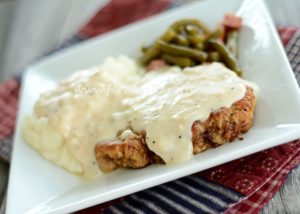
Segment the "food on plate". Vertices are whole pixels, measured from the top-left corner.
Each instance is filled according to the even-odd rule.
[[[193,154],[197,154],[210,148],[219,146],[227,142],[231,142],[237,138],[243,133],[247,132],[252,127],[256,100],[251,88],[247,87],[246,95],[240,100],[236,102],[229,108],[221,108],[218,110],[212,112],[207,120],[203,122],[199,121],[200,120],[194,122],[191,129],[192,135]],[[109,172],[114,170],[119,167],[134,168],[141,168],[153,163],[165,163],[162,159],[148,148],[145,137],[147,136],[143,133],[138,134],[134,133],[130,130],[126,130],[125,132],[129,132],[125,138],[120,135],[118,139],[96,144],[96,158],[100,167],[103,172]],[[182,137],[178,136],[179,140]]]
[[[51,90],[42,94],[35,104],[33,114],[26,117],[24,122],[23,131],[23,137],[25,141],[40,153],[43,157],[64,168],[71,172],[82,175],[87,178],[98,176],[100,172],[96,162],[94,149],[97,142],[115,138],[117,132],[128,126],[127,121],[119,119],[120,113],[128,109],[121,102],[123,98],[128,98],[136,94],[136,88],[131,84],[140,81],[140,76],[144,69],[133,60],[126,57],[119,57],[117,58],[109,58],[100,66],[77,72],[67,79],[62,81],[58,86]]]
[[[151,64],[153,60],[161,59],[171,65],[176,65],[182,67],[194,66],[208,62],[222,62],[229,68],[241,76],[242,72],[237,62],[237,50],[238,32],[242,24],[241,18],[233,14],[226,14],[222,23],[217,28],[215,31],[211,31],[206,25],[199,20],[195,19],[186,19],[180,20],[171,25],[162,36],[161,36],[151,45],[147,47],[142,47],[143,54],[139,61],[145,65]]]
[[[233,29],[235,29],[239,30],[242,26],[242,18],[233,14],[225,14],[224,17],[222,24],[226,27]]]
[[[193,154],[225,142],[233,140],[250,128],[252,124],[255,101],[251,84],[241,79],[233,72],[220,63],[214,63],[182,69],[178,67],[165,67],[154,72],[147,72],[134,60],[126,57],[108,58],[101,66],[76,73],[68,79],[63,81],[54,89],[41,95],[35,106],[33,114],[25,119],[23,134],[25,141],[38,151],[46,158],[72,172],[84,175],[86,177],[93,177],[99,174],[98,163],[103,171],[107,172],[119,166],[136,167],[142,167],[151,163],[175,163],[185,161],[191,158]]]
[[[100,66],[77,72],[70,77],[64,80],[51,90],[43,93],[35,104],[33,113],[25,118],[23,129],[23,139],[47,159],[73,173],[79,174],[87,178],[96,177],[104,172],[111,172],[119,167],[132,168],[141,168],[153,163],[170,164],[182,162],[191,159],[193,155],[212,147],[218,146],[236,139],[249,130],[253,124],[257,86],[240,78],[240,69],[236,61],[237,39],[237,28],[232,28],[226,35],[227,43],[221,40],[221,33],[217,31],[212,33],[201,21],[188,19],[176,22],[150,47],[145,48],[145,53],[139,61],[125,56],[107,58]],[[193,37],[184,36],[178,33],[179,29],[189,32]],[[199,36],[204,36],[202,41]],[[200,48],[200,42],[204,48]],[[200,41],[199,46],[195,44]]]

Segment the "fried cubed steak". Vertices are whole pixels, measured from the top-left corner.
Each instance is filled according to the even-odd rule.
[[[239,137],[243,133],[247,132],[252,127],[256,102],[256,100],[252,89],[248,87],[247,88],[245,95],[242,99],[236,102],[229,108],[221,108],[212,112],[207,120],[203,122],[197,121],[194,122],[191,129],[192,133],[193,153],[196,154],[204,151],[210,148],[219,146],[227,142],[231,142]],[[141,168],[154,163],[164,163],[162,159],[154,153],[148,149],[145,140],[145,134],[134,134],[123,140],[116,140],[98,143],[95,148],[96,159],[100,169],[104,172],[111,172],[119,167],[130,168]]]

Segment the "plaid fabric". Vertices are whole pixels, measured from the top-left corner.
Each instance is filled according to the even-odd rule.
[[[10,137],[12,136],[8,137],[0,141],[0,159],[7,163],[9,163],[12,150],[12,137]]]
[[[290,171],[300,163],[300,145],[295,146],[298,150],[298,152],[294,155],[290,156],[290,157],[284,166],[276,173],[270,177],[266,183],[256,190],[250,195],[246,197],[241,201],[230,207],[225,213],[228,214],[235,214],[254,213],[258,213],[260,209],[264,207],[264,206],[275,194],[279,189],[284,182],[286,178]]]
[[[0,104],[1,108],[0,115],[1,120],[0,127],[0,140],[4,139],[8,135],[12,134],[16,116],[16,111],[18,100],[19,82],[15,79],[13,79],[8,81],[1,85],[0,86]]]
[[[152,0],[148,1],[140,0],[111,0],[109,4],[104,7],[88,22],[86,26],[85,26],[80,30],[79,35],[85,37],[93,37],[107,32],[135,21],[143,19],[164,10],[170,6],[173,0]]]
[[[294,35],[298,28],[294,27],[278,27],[278,31],[281,39],[284,45],[287,45],[293,35]]]
[[[291,64],[293,70],[296,78],[298,82],[299,85],[300,81],[300,31],[299,31],[295,33],[295,35],[291,40],[286,47],[287,54]]]
[[[256,213],[275,193],[284,181],[286,175],[300,162],[299,142],[294,142],[265,151],[256,154],[224,165],[171,182],[119,199],[80,211],[77,213],[188,213],[218,213],[222,212],[233,213]],[[81,30],[79,35],[77,35],[67,42],[63,47],[75,44],[85,39],[108,31],[122,25],[145,17],[158,12],[170,6],[171,1],[145,0],[133,0],[127,1],[117,0],[113,0],[105,7]],[[17,107],[18,93],[19,87],[18,80],[15,79],[0,86],[0,130],[0,157],[8,162],[11,149],[11,138]],[[286,48],[298,81],[300,70],[299,66],[300,60],[300,32],[295,34],[296,28],[280,28],[279,31],[284,43],[290,41]],[[259,171],[251,176],[247,175],[250,169],[256,168],[261,163],[255,162],[251,163],[243,160],[255,159],[255,155],[260,156],[265,170],[271,172],[264,174],[264,179],[257,180],[255,176],[260,176]],[[128,12],[132,6],[142,8],[137,16]],[[239,172],[246,174],[248,180],[240,179],[236,166],[239,161]],[[225,182],[225,174],[231,174],[232,183]],[[120,11],[124,11],[125,8],[127,16],[120,16]],[[281,157],[280,162],[275,157]],[[144,6],[151,3],[151,7]],[[294,33],[295,35],[291,41],[290,39]],[[129,2],[130,6],[123,2]],[[123,19],[128,17],[128,21]],[[271,159],[276,162],[270,162]],[[224,172],[224,166],[227,170]],[[106,20],[105,24],[102,20]],[[275,171],[273,169],[275,163]]]
[[[19,86],[19,82],[17,79],[13,79],[8,81],[1,85],[0,86],[0,159],[4,160],[5,162],[9,162],[12,146],[11,138],[14,129],[17,109],[18,101]]]

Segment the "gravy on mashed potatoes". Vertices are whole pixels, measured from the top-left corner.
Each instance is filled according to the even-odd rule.
[[[245,95],[247,82],[241,79],[233,72],[219,63],[215,63],[182,69],[178,67],[168,67],[152,72],[145,73],[144,68],[140,67],[136,61],[124,56],[113,58],[108,58],[101,66],[78,72],[62,82],[54,89],[41,95],[34,108],[33,114],[26,117],[24,124],[23,133],[24,140],[47,159],[71,172],[82,175],[87,178],[97,177],[101,173],[95,159],[94,148],[97,143],[115,139],[120,132],[130,128],[137,132],[145,131],[147,135],[146,141],[148,148],[161,157],[167,164],[185,161],[191,158],[193,154],[191,126],[195,120],[205,121],[211,112],[222,107],[229,107]]]

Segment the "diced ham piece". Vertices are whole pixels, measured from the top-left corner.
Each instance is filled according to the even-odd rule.
[[[223,25],[227,28],[235,29],[239,30],[241,28],[242,24],[242,18],[236,15],[232,14],[225,14],[224,17],[223,21]]]
[[[167,65],[165,61],[161,59],[155,59],[157,60],[152,60],[147,67],[147,71],[150,71],[159,69],[166,66]]]

